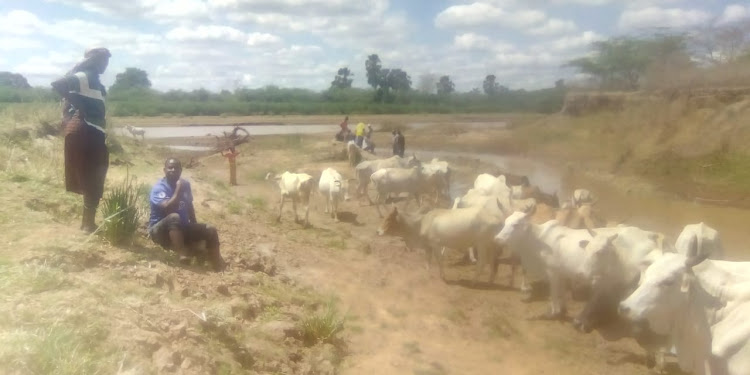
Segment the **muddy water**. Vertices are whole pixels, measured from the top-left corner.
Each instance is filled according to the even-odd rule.
[[[628,224],[651,230],[662,232],[674,240],[686,224],[703,222],[719,231],[725,250],[727,260],[737,260],[750,261],[750,246],[746,243],[750,236],[750,210],[717,206],[645,194],[630,194],[607,183],[564,172],[539,162],[525,158],[462,152],[441,152],[415,151],[418,157],[423,160],[439,157],[447,159],[458,158],[478,159],[483,162],[493,164],[510,173],[527,175],[532,183],[549,193],[557,191],[560,198],[567,197],[577,188],[587,188],[599,196],[599,205],[607,218],[614,220],[624,220]],[[462,195],[472,185],[474,181],[456,181],[451,192],[453,197]]]

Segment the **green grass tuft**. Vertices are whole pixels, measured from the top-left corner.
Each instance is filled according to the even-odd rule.
[[[138,227],[141,215],[139,207],[139,200],[143,191],[134,178],[126,177],[126,179],[108,191],[103,200],[102,211],[104,220],[99,230],[102,236],[114,244],[122,244],[131,240]]]
[[[304,343],[309,346],[319,343],[331,343],[335,341],[338,333],[343,331],[345,322],[345,318],[340,315],[332,300],[327,304],[326,311],[308,316],[301,321],[301,330]]]

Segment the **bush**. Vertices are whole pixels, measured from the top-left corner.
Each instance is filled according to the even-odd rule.
[[[122,244],[131,239],[138,227],[141,214],[139,207],[139,198],[143,195],[143,190],[139,184],[137,184],[135,178],[126,177],[126,179],[108,191],[103,200],[102,213],[104,217],[103,223],[99,229],[99,233],[113,244]]]
[[[302,320],[301,325],[302,338],[306,345],[311,346],[321,342],[327,343],[331,343],[336,340],[336,335],[344,329],[344,318],[339,316],[338,312],[333,302],[329,302],[325,312],[316,314],[309,316]]]

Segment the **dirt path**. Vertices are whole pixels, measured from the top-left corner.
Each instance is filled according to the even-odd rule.
[[[400,239],[376,236],[375,232],[379,219],[374,207],[361,206],[355,201],[345,202],[342,207],[355,221],[336,223],[324,213],[322,199],[315,195],[310,211],[311,228],[304,229],[292,222],[291,205],[286,205],[280,225],[272,224],[277,207],[277,193],[271,185],[264,182],[243,180],[243,176],[257,176],[272,167],[267,161],[273,159],[275,165],[296,165],[305,170],[321,170],[330,165],[346,176],[352,176],[352,169],[342,162],[308,163],[280,151],[264,151],[262,155],[245,155],[240,161],[240,186],[231,188],[234,195],[267,201],[265,215],[260,219],[270,222],[271,240],[274,234],[301,245],[279,250],[282,263],[295,265],[286,271],[293,278],[322,292],[337,296],[343,309],[350,311],[347,325],[348,355],[341,366],[342,374],[470,374],[493,373],[532,374],[647,374],[643,353],[633,341],[605,342],[597,334],[585,335],[578,333],[567,323],[530,321],[526,318],[544,311],[547,302],[521,303],[518,290],[505,287],[509,275],[502,268],[495,285],[478,288],[469,288],[473,265],[458,265],[462,254],[451,254],[447,262],[447,284],[440,280],[435,269],[428,273],[422,251],[409,252]],[[223,161],[216,159],[201,170],[218,179],[226,179]],[[581,306],[573,303],[572,314]],[[239,244],[227,243],[229,247]]]

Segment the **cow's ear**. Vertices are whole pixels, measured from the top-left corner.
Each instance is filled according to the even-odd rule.
[[[579,243],[579,245],[581,249],[585,249],[588,246],[589,242],[588,240],[581,240]]]
[[[618,238],[619,233],[614,233],[614,234],[608,237],[608,242],[612,242]]]

